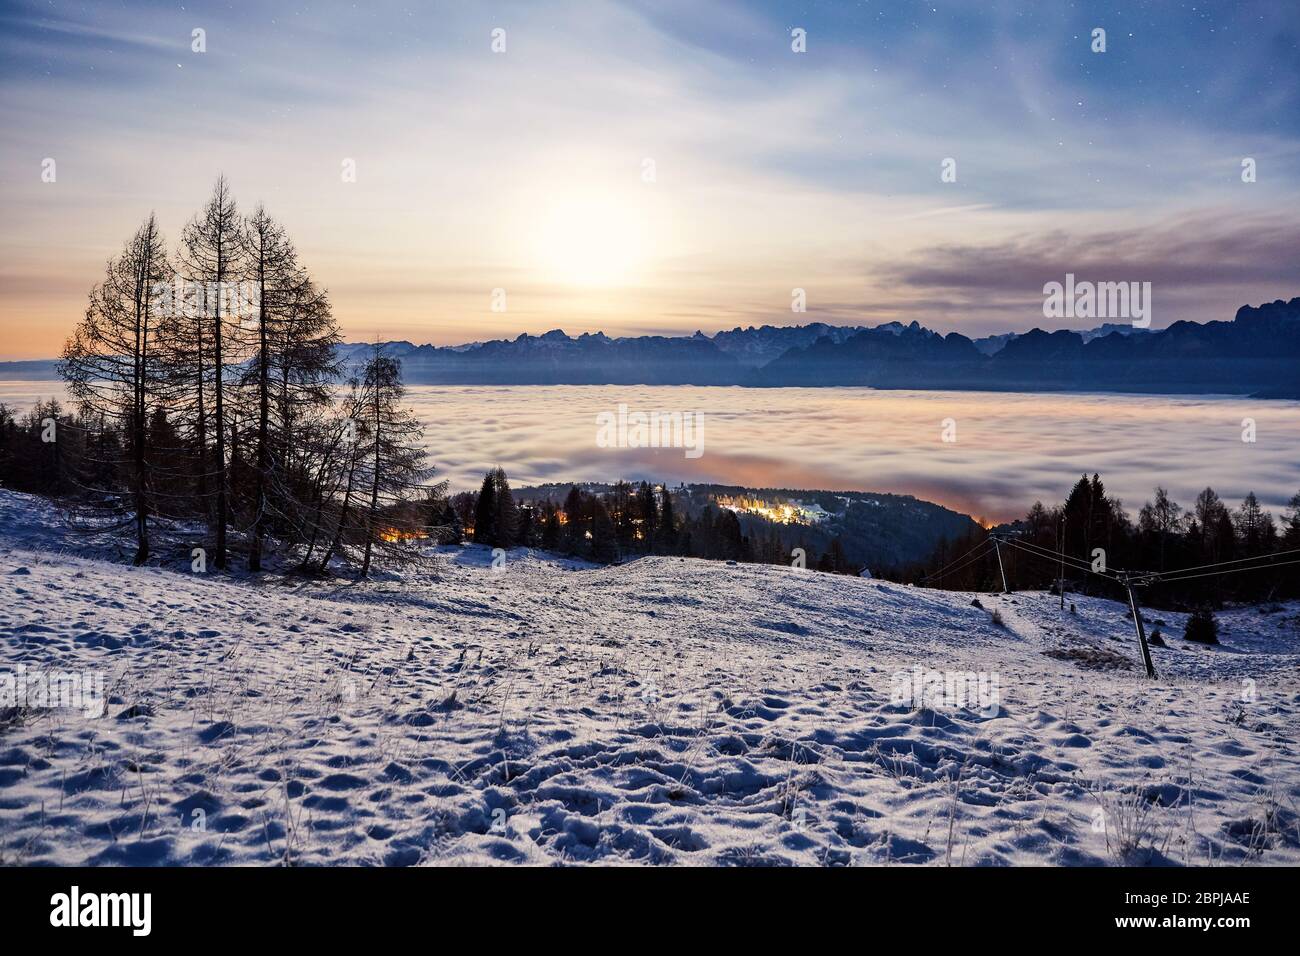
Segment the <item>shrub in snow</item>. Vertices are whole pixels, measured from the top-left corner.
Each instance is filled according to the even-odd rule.
[[[992,613],[991,618],[993,625],[1000,627],[1005,627],[1005,624],[999,610],[995,609]]]
[[[1199,608],[1190,615],[1186,624],[1184,635],[1185,640],[1211,645],[1218,644],[1218,628],[1217,621],[1210,608]]]

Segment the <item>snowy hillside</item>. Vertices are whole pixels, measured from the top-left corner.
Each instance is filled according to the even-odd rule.
[[[36,500],[0,491],[0,671],[102,673],[107,713],[0,707],[0,864],[375,863],[935,864],[1300,863],[1298,720],[1300,705],[1300,606],[1223,612],[1221,648],[1184,643],[1181,615],[1155,612],[1170,647],[1154,650],[1160,682],[1140,678],[1131,624],[1116,603],[1076,597],[1077,615],[1040,593],[996,597],[934,591],[789,569],[653,557],[606,569],[516,551],[495,571],[485,548],[445,549],[441,579],[268,584],[106,562],[49,549],[54,517]],[[996,698],[915,708],[897,696],[932,671],[980,674]]]

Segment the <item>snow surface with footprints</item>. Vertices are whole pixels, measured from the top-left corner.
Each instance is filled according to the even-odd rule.
[[[655,557],[602,568],[535,552],[513,551],[498,571],[484,547],[444,548],[438,576],[386,576],[372,582],[268,580],[129,566],[64,547],[56,517],[38,500],[0,490],[0,670],[101,672],[109,698],[105,714],[0,707],[0,864],[427,864],[928,865],[1299,864],[1300,604],[1226,610],[1220,616],[1223,645],[1208,649],[1182,641],[1182,614],[1150,611],[1170,646],[1153,650],[1160,680],[1143,679],[1125,605],[1074,595],[1075,614],[1044,593],[976,596],[782,568]],[[917,668],[997,674],[999,705],[985,710],[914,707],[893,699],[894,675]]]

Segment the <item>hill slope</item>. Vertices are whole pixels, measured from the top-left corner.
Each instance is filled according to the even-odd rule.
[[[106,715],[0,708],[0,862],[26,864],[580,862],[719,864],[1236,862],[1297,863],[1299,607],[1222,614],[1223,648],[1191,648],[1176,636],[1155,654],[1161,682],[1139,679],[1131,629],[1119,604],[1078,597],[1076,616],[1042,593],[980,599],[1004,615],[1001,628],[966,595],[776,568],[654,558],[602,569],[516,551],[498,573],[484,548],[447,549],[440,581],[387,579],[367,584],[263,584],[116,564],[51,552],[54,519],[41,503],[0,491],[0,670],[101,672],[110,691]],[[916,667],[997,675],[995,706],[916,708],[891,700],[895,674]],[[1182,632],[1179,615],[1163,614],[1167,636]]]

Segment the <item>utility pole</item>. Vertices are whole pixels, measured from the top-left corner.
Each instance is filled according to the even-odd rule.
[[[1127,590],[1132,614],[1148,679],[1156,679],[1157,675],[1147,641],[1143,620],[1138,606],[1133,588],[1135,577],[1138,584],[1146,583],[1144,577],[1121,573],[1119,580]]]
[[[1006,577],[1000,550],[1000,539],[995,535],[993,539],[1003,586],[1003,594],[1009,593]]]

